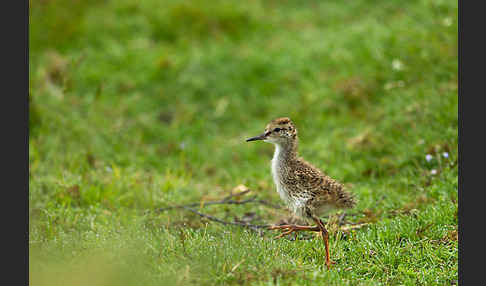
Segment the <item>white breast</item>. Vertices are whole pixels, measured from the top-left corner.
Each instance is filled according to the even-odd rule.
[[[271,168],[274,182],[276,186],[278,192],[282,200],[289,206],[290,210],[294,212],[297,216],[303,217],[303,212],[305,204],[305,199],[302,198],[300,199],[289,195],[289,192],[286,187],[283,183],[283,179],[282,177],[284,173],[283,170],[286,168],[284,164],[284,159],[282,155],[283,149],[277,144],[275,144],[276,148],[272,160]]]
[[[279,171],[282,167],[282,163],[283,159],[281,155],[282,149],[279,144],[275,144],[275,150],[271,166],[274,183],[276,184],[277,190],[281,198],[287,203],[289,202],[289,197],[288,192],[284,187],[282,180],[281,175]]]
[[[282,170],[286,167],[282,164],[284,164],[284,159],[282,155],[282,149],[279,144],[275,144],[275,153],[273,153],[272,164],[272,172],[273,180],[277,187],[277,191],[280,196],[285,203],[292,206],[293,199],[289,195],[289,193],[282,181],[283,181],[282,174]]]

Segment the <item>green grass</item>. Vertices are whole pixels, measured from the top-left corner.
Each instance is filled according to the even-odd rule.
[[[457,125],[457,2],[447,1],[201,1],[30,1],[29,222],[30,285],[447,285],[458,279],[457,257]],[[212,223],[184,210],[156,213],[148,211],[170,205],[221,199],[240,183],[248,186],[257,197],[281,205],[270,175],[271,144],[247,143],[243,139],[259,134],[270,119],[288,115],[299,128],[300,155],[338,180],[351,185],[359,203],[346,219],[352,223],[369,222],[368,226],[350,231],[331,230],[331,258],[338,263],[329,271],[324,267],[324,246],[320,239],[274,240],[275,232],[265,231],[260,235],[254,231]],[[202,207],[200,211],[231,221],[249,212],[256,214],[255,223],[275,223],[289,213],[256,204]]]

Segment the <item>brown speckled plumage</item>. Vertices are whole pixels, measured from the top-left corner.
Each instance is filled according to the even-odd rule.
[[[326,244],[326,261],[327,267],[331,263],[328,252],[327,231],[319,217],[335,209],[341,209],[352,208],[356,204],[353,196],[346,190],[342,184],[331,178],[314,166],[298,156],[297,149],[298,143],[297,130],[291,120],[287,117],[281,117],[273,120],[267,125],[263,134],[246,140],[248,141],[261,140],[275,144],[275,152],[272,161],[272,173],[279,195],[296,215],[310,222],[314,222],[319,226],[315,227],[294,226],[292,225],[274,227],[271,229],[282,229],[287,231],[283,235],[299,230],[306,230],[321,231]]]

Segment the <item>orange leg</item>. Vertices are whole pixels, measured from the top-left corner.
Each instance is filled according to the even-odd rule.
[[[291,225],[280,225],[276,226],[270,226],[269,229],[273,230],[277,229],[281,229],[283,232],[279,235],[274,238],[277,239],[278,239],[290,234],[296,231],[320,231],[322,230],[318,227],[307,226]]]
[[[318,225],[313,227],[311,226],[287,225],[270,226],[269,229],[273,230],[278,229],[282,230],[281,234],[275,237],[275,239],[279,239],[296,231],[316,231],[320,233],[324,241],[326,253],[326,265],[329,270],[331,265],[336,263],[330,259],[329,244],[329,235],[322,221],[318,218],[314,218],[314,220]]]
[[[325,228],[324,225],[320,219],[316,219],[315,217],[314,221],[315,220],[321,230],[321,235],[323,239],[325,244],[326,256],[326,265],[329,270],[331,264],[335,264],[335,262],[330,259],[329,246],[329,236],[328,232]]]

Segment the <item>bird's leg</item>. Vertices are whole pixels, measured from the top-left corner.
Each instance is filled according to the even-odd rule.
[[[297,230],[314,231],[320,231],[320,228],[318,227],[309,226],[291,225],[276,225],[274,226],[270,226],[267,228],[271,230],[280,229],[293,229]]]
[[[277,226],[270,226],[269,229],[273,230],[277,229],[281,229],[282,231],[283,232],[279,235],[274,238],[277,239],[278,239],[290,234],[296,231],[320,231],[322,230],[318,227],[307,226],[291,225],[279,225]]]
[[[313,218],[316,223],[321,230],[321,234],[325,244],[326,256],[326,265],[329,270],[331,264],[335,264],[335,262],[331,260],[330,261],[329,244],[329,234],[325,227],[323,222],[318,218]]]

